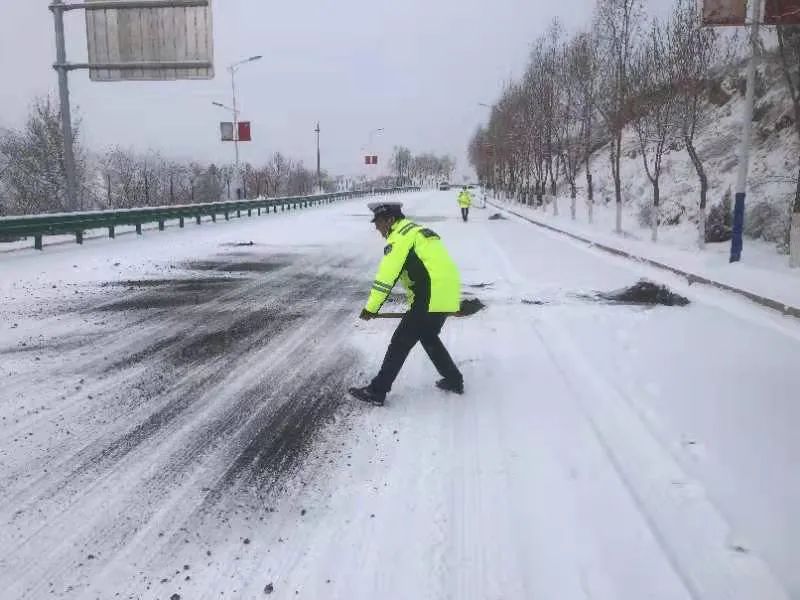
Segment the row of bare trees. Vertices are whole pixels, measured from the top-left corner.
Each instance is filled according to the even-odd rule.
[[[396,185],[410,185],[424,187],[433,187],[443,181],[449,181],[452,177],[456,164],[454,159],[449,156],[437,156],[431,153],[415,155],[408,148],[400,146],[394,148],[390,166],[395,177]]]
[[[316,173],[305,168],[303,164],[276,152],[261,166],[246,164],[241,166],[243,187],[235,189],[235,168],[231,165],[204,164],[199,162],[171,160],[154,151],[142,153],[116,146],[100,156],[90,156],[81,143],[81,129],[79,120],[74,127],[75,145],[81,208],[85,210],[103,208],[125,208],[211,202],[227,199],[303,195],[311,194],[316,188]],[[0,215],[32,214],[68,211],[63,155],[63,140],[58,109],[50,99],[41,99],[34,102],[25,127],[19,131],[0,131]],[[333,191],[337,184],[324,174],[323,185],[326,191]]]
[[[673,8],[667,19],[647,21],[642,0],[597,0],[591,28],[568,38],[557,21],[535,44],[525,75],[508,86],[493,108],[488,124],[477,131],[469,148],[470,159],[481,179],[495,189],[526,203],[544,207],[544,194],[549,188],[554,213],[558,213],[557,188],[562,179],[570,188],[571,214],[574,219],[579,186],[584,187],[588,217],[591,222],[594,202],[593,168],[592,159],[597,150],[607,146],[616,206],[616,229],[622,231],[623,185],[621,171],[624,132],[633,131],[645,172],[652,187],[652,205],[649,213],[653,239],[657,240],[664,155],[671,149],[684,148],[699,180],[698,215],[698,244],[704,246],[709,186],[705,163],[697,148],[696,137],[709,119],[712,107],[707,96],[722,68],[733,63],[735,45],[723,42],[715,29],[703,27],[695,0],[674,0]],[[778,31],[785,73],[795,108],[795,123],[800,134],[800,33],[785,27]],[[800,211],[800,182],[795,207]],[[585,187],[578,181],[582,170],[585,177]]]

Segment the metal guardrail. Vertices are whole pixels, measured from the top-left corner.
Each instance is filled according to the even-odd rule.
[[[178,219],[180,228],[184,227],[186,219],[194,219],[199,225],[204,217],[210,217],[214,223],[220,214],[228,221],[234,212],[239,218],[244,210],[250,217],[255,210],[259,216],[262,211],[294,210],[333,202],[339,200],[376,195],[386,195],[419,190],[415,187],[401,187],[359,192],[344,192],[311,196],[291,197],[219,202],[211,203],[101,211],[48,214],[0,218],[0,237],[23,238],[34,237],[34,248],[43,250],[43,237],[49,235],[75,234],[77,244],[83,244],[84,231],[107,228],[109,238],[115,238],[115,228],[121,226],[135,226],[137,234],[142,235],[142,224],[158,223],[159,230],[164,231],[166,221]]]

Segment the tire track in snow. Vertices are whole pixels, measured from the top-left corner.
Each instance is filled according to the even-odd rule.
[[[559,327],[557,314],[548,319],[533,320],[533,330],[553,366],[559,373],[632,501],[657,542],[676,576],[692,599],[749,600],[753,598],[783,600],[787,598],[785,591],[764,562],[757,556],[737,552],[731,548],[729,527],[697,483],[691,482],[669,452],[653,434],[641,418],[602,375],[594,369],[565,331]],[[491,236],[487,236],[487,246],[492,249],[510,284],[517,289],[525,286],[525,281],[503,249]]]
[[[132,429],[115,439],[103,435],[63,460],[62,465],[74,465],[64,477],[42,477],[31,486],[16,490],[16,499],[3,499],[8,508],[24,499],[41,526],[30,529],[31,519],[17,514],[16,531],[26,531],[23,540],[4,545],[0,564],[15,571],[17,579],[8,587],[20,596],[46,591],[46,585],[36,574],[45,567],[51,580],[70,579],[76,562],[74,547],[99,547],[93,567],[109,562],[170,499],[184,491],[182,486],[195,480],[199,466],[213,470],[202,474],[202,479],[217,486],[207,486],[218,502],[242,479],[259,478],[265,490],[279,483],[282,473],[289,478],[317,429],[337,408],[355,360],[339,347],[333,360],[315,365],[316,353],[307,343],[331,339],[350,322],[342,317],[352,314],[353,283],[338,272],[346,269],[339,256],[339,270],[316,266],[307,275],[290,269],[284,278],[247,286],[218,303],[234,317],[217,323],[217,331],[224,331],[226,324],[234,324],[234,336],[221,342],[222,352],[183,352],[183,348],[204,348],[196,341],[209,342],[208,334],[200,333],[176,345],[164,344],[155,358],[171,356],[189,360],[165,366],[170,370],[187,364],[165,403]],[[277,293],[273,306],[284,306],[273,317],[287,316],[286,327],[256,329],[257,334],[248,334],[238,307],[259,302]],[[234,389],[231,394],[224,394],[225,382],[232,380],[244,369],[253,373],[250,390]],[[207,305],[183,315],[171,314],[167,331],[182,323],[203,321]],[[156,452],[157,463],[164,461],[165,445],[170,447],[165,464],[148,466],[140,460],[145,453]],[[294,365],[304,365],[291,386],[282,384]],[[316,398],[307,391],[325,382],[328,395]],[[136,371],[138,377],[150,377],[165,365]],[[220,408],[220,398],[213,398],[214,389],[233,402]],[[177,507],[179,512],[203,503],[204,499],[193,498],[188,506]],[[84,526],[74,533],[77,515],[85,519]],[[269,361],[259,369],[253,358]],[[244,368],[235,361],[248,356]],[[180,444],[170,440],[169,436],[180,436]],[[258,450],[261,442],[269,442],[268,448]],[[37,568],[28,557],[36,556]],[[125,510],[108,511],[114,505]],[[3,517],[16,517],[3,510]],[[210,453],[223,455],[211,460]]]

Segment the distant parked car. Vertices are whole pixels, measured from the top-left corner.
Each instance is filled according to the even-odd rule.
[[[439,190],[442,191],[449,191],[450,189],[450,184],[447,182],[441,182],[439,185]]]

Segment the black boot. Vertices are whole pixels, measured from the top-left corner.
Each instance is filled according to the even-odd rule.
[[[348,390],[350,394],[357,399],[375,406],[383,406],[385,402],[386,394],[376,391],[369,385],[361,388],[353,387]]]
[[[455,393],[460,395],[464,393],[464,389],[463,380],[454,380],[442,379],[437,381],[436,385],[439,389],[450,392]]]

